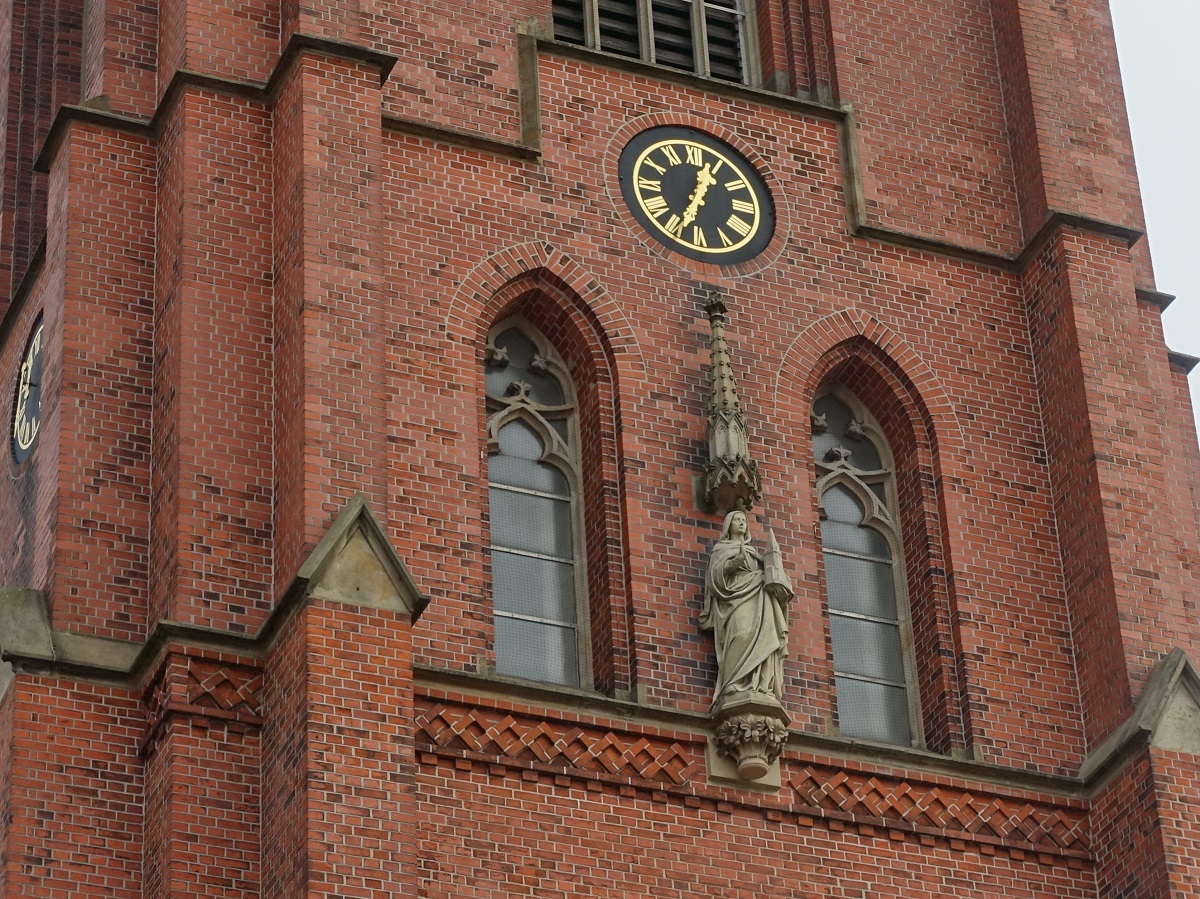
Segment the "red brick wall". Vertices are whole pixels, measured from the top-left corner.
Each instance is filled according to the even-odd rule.
[[[275,448],[276,488],[282,500],[274,510],[274,527],[279,539],[274,558],[276,596],[289,585],[305,555],[315,546],[344,500],[361,490],[379,516],[387,515],[384,457],[383,305],[380,301],[381,145],[378,72],[369,66],[302,55],[285,79],[275,120],[277,210],[274,222],[274,244],[282,249],[276,261],[275,318],[277,348]]]
[[[155,83],[158,49],[159,5],[149,6],[133,0],[93,0],[85,5],[83,68],[81,100],[106,102],[112,110],[143,117],[152,115],[157,97]]]
[[[1158,797],[1157,809],[1159,813],[1173,895],[1186,896],[1200,883],[1200,835],[1194,811],[1194,798],[1200,791],[1200,759],[1193,753],[1160,749],[1156,747],[1150,750],[1153,778]]]
[[[7,306],[45,231],[48,181],[44,173],[34,172],[34,164],[59,105],[79,102],[83,0],[13,0],[6,11],[4,29],[10,42],[7,55],[0,55],[5,69],[0,75],[6,86],[6,116],[4,128],[3,215],[0,231],[0,312]]]
[[[8,689],[0,700],[0,846],[4,846],[6,858],[9,852],[12,796],[14,717],[16,706],[16,690]],[[0,865],[0,895],[8,895],[9,868],[7,863]]]
[[[154,147],[143,136],[75,126],[58,162],[67,183],[61,355],[54,362],[62,366],[62,392],[72,400],[61,405],[60,458],[58,477],[56,576],[52,606],[56,625],[73,630],[132,640],[145,634],[149,513],[150,420],[154,242]]]
[[[321,603],[305,608],[269,646],[262,733],[190,710],[171,716],[142,762],[145,671],[116,688],[22,673],[5,701],[13,735],[0,756],[0,796],[9,807],[7,891],[72,895],[74,871],[99,871],[109,895],[261,891],[272,896],[425,889],[430,895],[795,892],[834,897],[886,895],[1055,896],[1166,889],[1163,847],[1188,852],[1169,790],[1191,790],[1191,772],[1162,757],[1159,806],[1146,798],[1153,772],[1138,761],[1087,804],[1057,796],[1037,802],[1070,810],[1069,845],[1044,854],[1008,839],[951,838],[872,823],[865,811],[782,812],[781,800],[732,791],[720,799],[433,755],[415,767],[411,664],[486,673],[492,656],[480,353],[488,326],[514,311],[533,319],[571,364],[580,402],[595,675],[602,690],[701,721],[716,677],[711,640],[696,627],[705,563],[720,522],[697,509],[694,479],[703,468],[709,332],[700,301],[715,286],[726,296],[734,367],[766,489],[753,529],[775,528],[796,586],[785,699],[793,727],[819,742],[835,723],[807,412],[815,389],[834,376],[858,392],[884,424],[897,455],[929,747],[1037,775],[1065,793],[1086,754],[1126,716],[1156,660],[1176,642],[1199,654],[1189,553],[1200,525],[1200,494],[1180,372],[1167,370],[1156,312],[1133,295],[1149,278],[1144,256],[1116,240],[1070,231],[1054,237],[1022,273],[849,236],[838,115],[541,49],[537,63],[544,153],[521,150],[515,24],[547,20],[547,3],[433,6],[168,2],[152,10],[104,0],[82,62],[85,95],[146,118],[179,68],[249,83],[181,87],[150,126],[73,123],[43,177],[30,168],[53,109],[80,81],[75,24],[38,43],[16,33],[7,72],[2,264],[16,281],[47,222],[47,258],[0,338],[0,371],[13,372],[35,315],[46,312],[46,379],[39,451],[0,486],[0,584],[44,589],[57,627],[137,640],[164,617],[234,635],[257,632],[351,493],[362,490],[431,605],[411,636],[402,616]],[[1013,256],[1054,208],[1134,227],[1141,221],[1106,17],[1089,3],[1056,13],[1046,2],[816,3],[766,3],[759,23],[768,67],[853,104],[872,223]],[[729,269],[688,262],[645,240],[623,207],[613,171],[622,144],[641,128],[668,123],[699,127],[734,144],[763,172],[776,199],[777,239],[762,257]],[[296,32],[353,42],[399,58],[381,89],[379,66],[306,49],[261,93],[283,41]],[[579,696],[530,712],[515,690],[511,712],[587,727]],[[414,134],[398,117],[501,141],[501,146]],[[908,755],[930,780],[957,789],[954,762]],[[847,744],[823,741],[822,771],[851,768]],[[872,750],[854,764],[901,783]],[[1070,50],[1077,83],[1057,77]],[[15,0],[38,24],[52,12]]]
[[[1169,438],[1163,417],[1152,412],[1164,369],[1160,329],[1128,296],[1133,277],[1128,255],[1110,239],[1070,234],[1043,254],[1046,290],[1031,305],[1044,393],[1060,533],[1064,540],[1064,566],[1072,597],[1072,611],[1090,743],[1104,738],[1128,706],[1122,694],[1139,692],[1153,665],[1181,639],[1194,633],[1175,560],[1160,551],[1177,539],[1169,487],[1176,475],[1167,473],[1168,443],[1177,444],[1181,438]],[[1179,433],[1178,420],[1169,431]]]
[[[1130,688],[1124,671],[1123,648],[1115,597],[1097,475],[1093,460],[1093,439],[1071,298],[1071,281],[1062,240],[1055,240],[1042,252],[1026,274],[1032,344],[1039,372],[1046,432],[1045,453],[1053,486],[1054,510],[1062,552],[1062,574],[1070,607],[1072,635],[1086,732],[1092,745],[1105,736],[1131,709]]]
[[[6,848],[7,889],[10,895],[37,897],[82,897],[96,894],[133,899],[141,896],[143,782],[136,752],[144,721],[137,698],[124,691],[80,682],[21,675],[11,686],[11,760],[8,837]]]
[[[520,140],[521,130],[518,105],[515,24],[529,18],[534,9],[520,9],[513,5],[476,2],[457,5],[448,19],[445,9],[432,4],[375,4],[361,13],[363,39],[374,48],[399,57],[386,86],[383,107],[385,113],[420,122],[431,122],[512,141]],[[345,3],[327,2],[320,9],[347,10]],[[538,4],[545,22],[549,22],[549,3]]]
[[[419,767],[418,814],[429,826],[419,837],[424,888],[431,897],[470,899],[500,896],[638,896],[673,897],[774,895],[851,899],[885,896],[942,897],[1094,897],[1093,873],[1086,867],[983,852],[974,847],[955,849],[899,839],[883,830],[858,834],[853,827],[833,832],[800,816],[758,810],[715,799],[687,799],[663,793],[471,763],[429,758]]]
[[[165,500],[156,506],[153,568],[156,579],[154,615],[237,631],[252,630],[263,620],[272,598],[270,556],[272,468],[271,453],[271,208],[270,116],[261,106],[219,95],[185,92],[172,114],[161,152],[159,212],[174,221],[160,232],[157,265],[161,301],[156,329],[156,403],[155,476],[165,481],[154,489]]]
[[[1099,896],[1131,896],[1164,897],[1170,895],[1169,879],[1165,863],[1161,815],[1156,797],[1152,763],[1149,755],[1143,755],[1132,762],[1098,793],[1093,802],[1091,817],[1096,837],[1096,889]]]
[[[987,0],[949,0],[928,5],[894,1],[843,0],[830,5],[840,96],[854,106],[859,124],[858,138],[864,168],[863,183],[868,215],[875,223],[992,252],[1015,254],[1023,244],[1006,129],[1004,102]]]
[[[265,707],[279,712],[268,717],[263,736],[264,896],[292,896],[307,889],[307,895],[416,894],[416,838],[422,828],[413,811],[415,765],[412,747],[412,693],[411,646],[408,624],[397,613],[315,602],[297,613],[273,651],[266,684]]]
[[[265,717],[261,739],[261,822],[261,892],[264,899],[295,896],[304,892],[307,874],[307,853],[308,797],[306,788],[309,768],[307,687],[309,671],[307,657],[308,609],[301,609],[284,627],[267,660],[262,702],[269,713]]]
[[[148,750],[147,771],[145,897],[175,897],[201,895],[255,895],[258,891],[260,871],[259,746],[258,730],[197,717],[171,716]]]

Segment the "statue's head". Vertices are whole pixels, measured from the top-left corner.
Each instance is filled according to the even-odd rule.
[[[736,510],[727,514],[724,521],[720,539],[725,540],[732,540],[744,542],[748,540],[748,518],[745,512],[740,510]]]

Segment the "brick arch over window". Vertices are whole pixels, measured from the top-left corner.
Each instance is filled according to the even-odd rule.
[[[896,490],[905,579],[912,624],[914,665],[926,747],[944,753],[967,748],[970,733],[969,708],[964,696],[961,648],[955,630],[956,608],[945,522],[953,521],[940,473],[949,455],[957,460],[963,447],[954,412],[932,373],[910,347],[876,321],[851,310],[818,321],[794,342],[781,371],[777,393],[777,415],[802,417],[807,425],[808,412],[819,393],[835,385],[855,396],[875,418],[894,457]],[[815,517],[819,498],[812,495]]]
[[[627,540],[623,514],[617,393],[619,355],[594,308],[553,272],[543,267],[507,279],[479,306],[472,337],[476,351],[475,366],[480,375],[478,435],[485,441],[487,416],[482,381],[488,335],[509,322],[521,322],[526,329],[541,335],[562,360],[574,391],[579,435],[579,501],[582,505],[583,557],[585,562],[586,620],[579,623],[588,640],[591,669],[581,680],[601,693],[622,694],[631,688]],[[486,470],[481,472],[480,483],[487,483]]]
[[[636,389],[644,385],[645,365],[635,330],[619,305],[606,291],[599,280],[580,262],[546,242],[531,241],[506,248],[484,259],[468,272],[449,301],[443,325],[447,335],[453,343],[475,346],[481,331],[485,334],[496,319],[493,312],[498,303],[510,302],[514,296],[543,282],[572,297],[574,303],[592,321],[597,332],[603,335],[622,381]]]

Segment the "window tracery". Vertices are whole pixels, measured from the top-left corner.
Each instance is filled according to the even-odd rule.
[[[821,524],[821,534],[839,727],[844,735],[903,745],[923,745],[923,737],[901,536],[894,465],[888,443],[874,418],[851,392],[835,385],[819,394],[811,412]]]
[[[580,497],[581,490],[578,415],[572,380],[562,359],[541,333],[522,319],[509,319],[492,329],[485,351],[489,498],[496,671],[501,674],[570,686],[591,686],[589,642],[587,638],[586,571]]]

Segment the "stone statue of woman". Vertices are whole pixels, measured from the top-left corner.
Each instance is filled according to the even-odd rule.
[[[786,653],[787,629],[786,604],[793,594],[790,582],[782,567],[778,544],[770,531],[767,551],[762,555],[750,545],[747,514],[741,510],[726,515],[719,540],[712,549],[706,573],[704,601],[700,619],[702,629],[713,631],[718,665],[718,677],[712,708],[716,711],[731,704],[752,703],[778,706],[782,698],[782,663]]]

